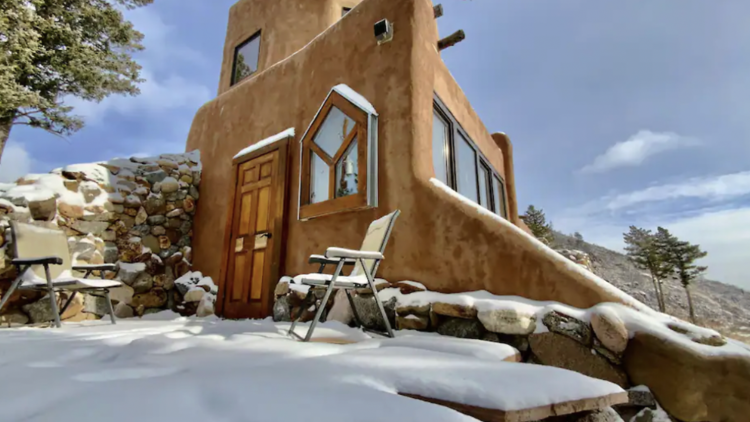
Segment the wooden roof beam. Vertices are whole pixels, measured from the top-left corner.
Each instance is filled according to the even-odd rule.
[[[464,40],[465,38],[465,34],[463,30],[459,30],[454,33],[438,41],[438,50],[441,51],[454,45]]]

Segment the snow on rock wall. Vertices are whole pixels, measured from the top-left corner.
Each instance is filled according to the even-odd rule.
[[[446,294],[429,291],[423,284],[412,281],[389,282],[378,278],[375,287],[393,329],[433,332],[445,336],[507,344],[517,349],[517,361],[563,368],[614,383],[628,390],[630,403],[616,408],[623,420],[630,420],[637,412],[658,413],[657,401],[673,416],[686,421],[745,421],[750,410],[750,347],[723,337],[716,331],[694,325],[664,314],[640,311],[618,303],[602,303],[588,309],[580,309],[551,301],[536,301],[517,296],[498,296],[485,291]],[[302,276],[282,278],[275,288],[274,321],[287,321],[294,318],[304,322],[312,320],[318,307],[325,306],[324,319],[353,325],[353,314],[346,296],[339,290],[326,304],[320,303],[325,289],[301,285]],[[370,288],[353,289],[353,300],[362,325],[382,332],[385,327]],[[579,261],[576,251],[561,251],[570,260]],[[297,331],[304,336],[306,327]]]
[[[168,154],[147,158],[115,159],[105,162],[73,165],[54,170],[48,174],[29,174],[10,184],[0,184],[0,291],[4,292],[17,273],[11,263],[14,253],[9,226],[11,220],[62,229],[68,237],[69,249],[74,264],[118,263],[118,271],[103,274],[104,278],[120,280],[126,285],[112,292],[116,317],[140,316],[168,308],[185,315],[213,313],[213,303],[209,300],[186,302],[182,292],[175,287],[175,280],[190,272],[192,258],[191,245],[193,220],[201,179],[201,165],[199,151],[182,154]],[[42,294],[24,292],[15,294],[0,316],[0,325],[46,322],[51,316],[47,300],[40,301]],[[67,321],[102,318],[108,310],[104,299],[88,295],[77,295],[62,318]],[[62,304],[68,295],[61,293],[59,299]]]

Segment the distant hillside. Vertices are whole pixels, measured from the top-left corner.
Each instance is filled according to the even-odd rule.
[[[692,288],[694,303],[699,324],[719,330],[726,335],[750,343],[750,292],[734,286],[711,280],[699,280]],[[594,273],[654,309],[658,308],[652,282],[648,274],[634,267],[627,257],[623,254],[556,232],[553,247],[577,250],[587,253],[591,258]],[[688,312],[686,295],[682,286],[676,281],[665,282],[665,293],[668,313],[687,320]]]

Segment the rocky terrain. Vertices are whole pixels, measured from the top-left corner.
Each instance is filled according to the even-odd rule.
[[[715,281],[703,279],[695,283],[692,289],[698,324],[715,329],[730,337],[746,342],[750,342],[750,292],[734,286]],[[594,273],[654,309],[658,308],[652,282],[647,273],[636,268],[625,255],[560,233],[555,232],[554,248],[582,251],[589,255],[590,264]],[[688,309],[685,291],[679,282],[673,280],[666,282],[665,289],[667,313],[688,320]]]

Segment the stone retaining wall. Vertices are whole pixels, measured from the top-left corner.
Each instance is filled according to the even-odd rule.
[[[188,315],[196,312],[199,304],[185,302],[181,291],[175,287],[175,280],[191,271],[193,217],[199,195],[201,176],[200,154],[196,152],[184,154],[167,154],[151,158],[115,159],[107,162],[76,165],[54,170],[48,174],[33,174],[22,177],[15,183],[0,186],[0,290],[4,293],[17,272],[10,263],[14,249],[10,238],[9,221],[13,220],[62,229],[68,237],[69,249],[74,264],[118,263],[118,271],[103,274],[104,278],[122,280],[126,285],[111,292],[116,316],[124,318],[170,309]],[[42,294],[25,292],[15,294],[0,316],[0,324],[16,324],[47,322],[51,317],[48,299],[42,300]],[[105,299],[89,295],[78,295],[63,316],[64,321],[96,320],[108,313]],[[63,292],[58,299],[60,304],[68,297]]]
[[[455,337],[503,343],[516,347],[523,362],[559,367],[615,383],[630,391],[631,404],[615,408],[626,421],[646,407],[658,411],[654,398],[643,385],[652,389],[657,399],[671,415],[685,421],[741,421],[750,410],[750,353],[727,352],[727,340],[717,333],[667,316],[647,322],[652,317],[644,315],[636,318],[640,323],[651,324],[668,333],[656,335],[647,331],[632,332],[614,308],[603,306],[582,310],[546,302],[527,301],[522,298],[493,296],[481,291],[479,297],[503,301],[507,307],[476,306],[457,302],[472,303],[470,298],[460,299],[461,294],[443,295],[425,290],[420,283],[378,280],[377,287],[393,329],[427,331]],[[273,319],[286,321],[301,314],[301,322],[312,320],[316,309],[304,301],[308,289],[285,278],[277,285]],[[370,288],[355,290],[353,298],[364,327],[382,331],[384,327]],[[324,318],[352,324],[352,315],[343,291],[339,291],[327,302]],[[316,287],[313,291],[319,302],[325,290]],[[726,368],[732,368],[732,378],[722,375]],[[621,307],[629,312],[640,314],[629,308]]]

